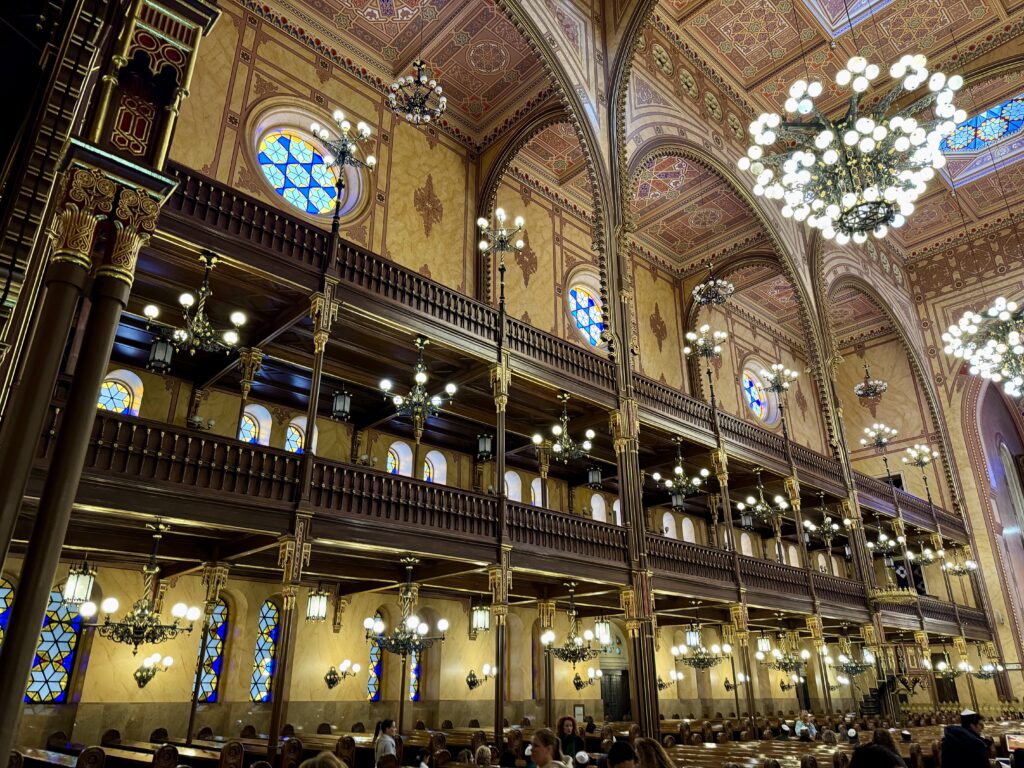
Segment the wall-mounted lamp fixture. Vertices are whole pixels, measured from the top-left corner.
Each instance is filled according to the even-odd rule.
[[[727,692],[731,692],[738,689],[748,681],[743,672],[739,672],[736,676],[736,682],[734,683],[727,677],[724,682],[724,687]]]
[[[588,680],[583,680],[578,672],[576,674],[573,680],[574,687],[579,691],[584,688],[592,685],[603,677],[603,671],[599,669],[595,670],[593,667],[587,669]]]
[[[333,665],[323,677],[328,689],[332,689],[338,685],[343,680],[349,677],[357,675],[362,667],[357,663],[353,665],[349,659],[344,659],[336,669]]]
[[[474,690],[496,676],[496,670],[489,664],[484,664],[482,671],[482,677],[477,677],[474,670],[471,669],[467,675],[466,682],[469,690]]]
[[[167,671],[173,666],[173,658],[169,656],[161,657],[160,653],[155,653],[143,660],[142,664],[133,674],[135,681],[140,689],[145,687],[155,676],[159,671]]]

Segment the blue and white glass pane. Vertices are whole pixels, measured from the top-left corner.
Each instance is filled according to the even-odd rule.
[[[409,663],[410,674],[409,681],[409,700],[415,702],[420,700],[420,665],[419,652],[415,651],[410,654]]]
[[[370,641],[367,687],[367,693],[366,697],[368,701],[380,701],[381,695],[382,653],[379,643],[375,640]],[[375,614],[375,619],[382,619],[380,612]]]
[[[224,645],[227,637],[228,621],[228,610],[224,601],[220,600],[216,605],[210,620],[207,644],[202,666],[199,672],[200,679],[199,698],[199,703],[213,703],[217,701],[217,691],[222,670],[223,664]]]
[[[393,474],[399,474],[400,466],[400,460],[396,451],[390,448],[387,455],[386,468],[387,472]]]
[[[990,109],[958,125],[953,133],[941,142],[940,149],[944,152],[975,152],[984,149],[992,144],[1017,133],[1024,129],[1024,93]]]
[[[570,290],[568,299],[570,311],[577,327],[583,334],[592,346],[599,346],[604,328],[603,321],[603,314],[600,306],[594,296],[585,288],[581,286],[576,286]]]
[[[242,420],[239,429],[239,434],[238,439],[244,442],[255,444],[259,442],[259,425],[255,418],[248,414],[243,414]]]
[[[258,627],[259,631],[254,656],[254,667],[250,684],[250,697],[253,702],[265,702],[271,700],[271,688],[274,671],[274,661],[278,636],[278,627],[279,613],[277,607],[269,601],[265,601],[261,609]]]
[[[304,438],[302,431],[294,425],[289,425],[286,433],[285,450],[289,452],[301,454],[303,452]]]
[[[425,459],[423,467],[423,480],[427,482],[434,482],[434,470],[433,463],[429,459]]]
[[[765,395],[762,387],[746,370],[743,374],[743,388],[747,398],[747,404],[756,417],[762,420],[766,417],[767,411],[767,405],[765,399]]]
[[[126,385],[119,381],[111,379],[103,382],[101,386],[100,393],[97,405],[99,409],[106,410],[125,415],[131,415],[132,409],[132,392]]]
[[[51,593],[25,697],[27,703],[61,703],[65,701],[82,620],[76,608],[64,604],[62,586],[57,586]]]
[[[276,131],[264,137],[259,146],[258,161],[266,179],[274,190],[293,206],[309,214],[316,215],[333,213],[336,194],[337,175],[333,167],[326,165],[322,156],[312,145],[291,131]]]
[[[1,646],[7,629],[10,614],[10,610],[14,597],[14,589],[12,584],[4,578],[0,577],[0,644]]]

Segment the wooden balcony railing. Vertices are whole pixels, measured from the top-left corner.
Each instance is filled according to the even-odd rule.
[[[633,374],[633,385],[638,401],[641,406],[681,422],[687,427],[706,434],[708,444],[712,444],[712,412],[709,404],[685,394],[679,390],[638,374]]]
[[[670,575],[682,575],[701,581],[729,584],[735,583],[732,558],[731,554],[722,550],[690,543],[648,533],[646,541],[649,562],[654,571],[663,571]]]
[[[951,604],[926,595],[921,595],[919,599],[922,615],[927,619],[956,623],[956,613],[957,609]]]
[[[563,513],[528,505],[510,502],[507,506],[507,523],[509,540],[517,548],[545,551],[555,558],[562,556],[585,559],[598,564],[626,565],[627,561],[626,530],[620,526],[596,521],[577,515]]]
[[[766,560],[740,555],[739,560],[744,586],[749,589],[778,595],[811,599],[807,577],[808,571]]]
[[[855,606],[866,609],[867,603],[865,589],[863,583],[818,572],[812,572],[812,579],[817,597],[820,601],[841,605]]]

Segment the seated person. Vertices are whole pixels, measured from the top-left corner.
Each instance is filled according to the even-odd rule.
[[[800,714],[796,721],[794,730],[796,737],[802,741],[814,741],[817,735],[817,731],[813,717],[808,711],[804,710]]]

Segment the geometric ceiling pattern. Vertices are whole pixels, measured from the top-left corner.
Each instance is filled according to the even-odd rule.
[[[780,272],[776,266],[763,262],[759,262],[736,269],[723,276],[735,285],[734,299],[748,316],[772,323],[777,326],[793,340],[798,340],[804,335],[799,313],[799,306],[795,292],[787,277]]]
[[[890,334],[895,330],[890,320],[865,293],[855,287],[845,286],[829,296],[828,309],[830,318],[840,349],[846,348],[858,343]]]
[[[584,153],[574,128],[567,122],[559,122],[542,129],[523,147],[518,156],[536,167],[544,168],[551,179],[560,184],[569,184],[579,174],[585,172]]]

